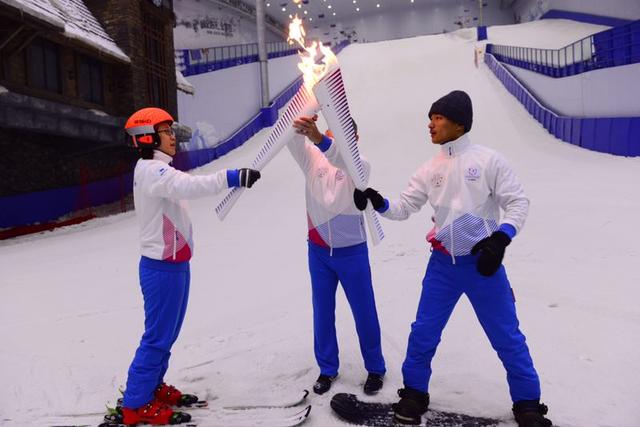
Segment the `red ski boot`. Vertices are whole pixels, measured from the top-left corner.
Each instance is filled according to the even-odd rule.
[[[165,383],[161,383],[156,390],[154,395],[155,399],[168,405],[180,407],[183,406],[190,406],[198,402],[198,397],[194,395],[190,394],[184,394],[173,386]]]
[[[190,421],[191,415],[181,412],[174,411],[166,404],[155,399],[139,408],[132,409],[124,407],[120,408],[122,418],[121,423],[127,425],[135,425],[141,423],[156,425],[178,424]]]

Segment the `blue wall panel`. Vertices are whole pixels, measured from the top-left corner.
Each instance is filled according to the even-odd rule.
[[[617,155],[621,155],[625,156],[629,155],[630,138],[631,118],[613,118],[611,121],[611,153]]]
[[[586,118],[581,120],[582,123],[581,128],[581,146],[591,150],[595,150],[595,135],[596,119],[590,119]]]
[[[640,156],[640,117],[631,118],[629,132],[629,145],[628,143],[629,156]]]
[[[601,118],[596,120],[595,134],[594,141],[594,150],[599,152],[610,153],[611,151],[611,118]]]

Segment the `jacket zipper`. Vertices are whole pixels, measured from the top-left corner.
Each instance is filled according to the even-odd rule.
[[[332,234],[331,231],[331,224],[332,220],[329,220],[328,223],[329,240],[330,250],[330,256],[332,256],[333,252]]]
[[[176,260],[177,246],[177,232],[178,234],[177,228],[175,231],[174,229],[173,254],[173,258],[174,262]]]

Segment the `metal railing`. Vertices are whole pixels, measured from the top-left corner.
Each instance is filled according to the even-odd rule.
[[[499,61],[522,68],[554,77],[565,77],[597,69],[630,64],[640,62],[640,21],[635,21],[629,24],[603,31],[584,38],[559,49],[546,49],[487,44],[487,52],[493,54]]]
[[[216,70],[258,61],[258,43],[245,44],[197,49],[184,49],[175,51],[176,66],[185,76],[200,74]],[[286,42],[271,42],[267,44],[268,59],[291,55],[297,53],[297,48],[293,47]]]

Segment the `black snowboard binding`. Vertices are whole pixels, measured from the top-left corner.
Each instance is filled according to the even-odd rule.
[[[546,405],[540,403],[539,400],[527,400],[525,401],[519,401],[514,403],[512,410],[514,414],[518,427],[551,427],[553,422],[543,416],[547,414],[548,410]]]
[[[402,424],[418,425],[421,423],[422,415],[427,411],[429,403],[429,394],[412,389],[407,387],[403,389],[398,389],[398,394],[401,399],[398,403],[393,404],[394,415],[394,419],[398,422]]]

